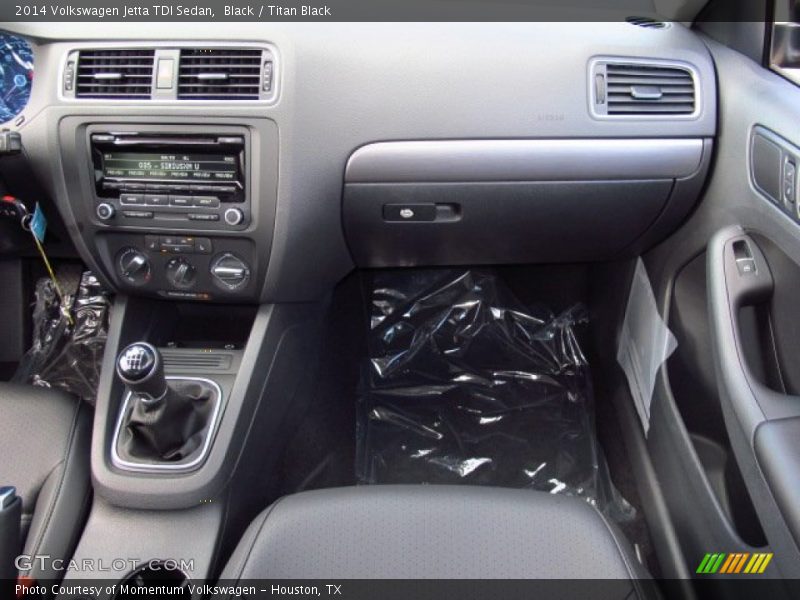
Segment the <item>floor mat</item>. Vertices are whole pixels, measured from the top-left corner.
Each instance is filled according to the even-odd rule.
[[[592,390],[588,365],[574,331],[588,321],[587,310],[579,303],[556,315],[544,306],[523,306],[491,271],[414,270],[375,273],[370,289],[369,359],[365,362],[359,393],[357,476],[360,483],[457,483],[519,487],[582,497],[621,522],[632,518],[634,511],[614,489],[595,435]]]

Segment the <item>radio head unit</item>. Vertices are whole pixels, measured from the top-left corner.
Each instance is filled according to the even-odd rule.
[[[244,198],[245,185],[244,170],[244,138],[240,136],[156,135],[140,135],[134,132],[120,133],[96,133],[91,135],[91,146],[97,196],[104,198],[119,198],[121,193],[146,190],[207,195],[211,192],[224,202],[241,202]]]
[[[96,199],[95,214],[98,220],[114,226],[242,230],[250,224],[250,210],[247,187],[246,155],[247,141],[244,134],[165,133],[148,131],[125,130],[120,132],[95,131],[90,134],[89,143]]]

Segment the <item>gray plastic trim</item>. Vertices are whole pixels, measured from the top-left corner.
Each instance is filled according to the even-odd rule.
[[[111,444],[111,455],[112,463],[116,468],[126,471],[142,473],[157,473],[164,472],[172,474],[190,472],[200,467],[206,459],[215,436],[223,404],[223,395],[220,386],[214,381],[208,378],[177,376],[166,376],[167,381],[198,381],[210,384],[216,393],[214,409],[212,413],[208,431],[199,455],[189,463],[143,463],[127,461],[120,457],[117,448],[118,441],[124,418],[131,400],[132,392],[128,391],[123,402],[116,424]]]
[[[680,139],[576,139],[508,140],[419,141],[381,142],[363,146],[353,153],[347,163],[345,177],[346,183],[458,182],[485,181],[552,181],[650,179],[669,179],[686,177],[696,172],[700,165],[703,152],[703,140],[698,138]]]

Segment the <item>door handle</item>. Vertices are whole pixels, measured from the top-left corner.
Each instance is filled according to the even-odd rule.
[[[721,396],[729,401],[731,407],[750,440],[757,426],[765,420],[800,416],[800,397],[785,394],[769,389],[754,376],[746,361],[739,314],[742,308],[768,302],[773,292],[775,283],[767,259],[753,238],[738,226],[720,230],[710,241],[707,250],[707,277],[709,312],[716,371]]]

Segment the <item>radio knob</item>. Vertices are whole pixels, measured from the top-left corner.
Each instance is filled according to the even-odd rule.
[[[227,208],[224,213],[224,219],[227,224],[231,226],[236,226],[242,223],[244,219],[244,214],[240,209],[236,208]]]
[[[96,214],[98,218],[105,221],[109,220],[113,218],[116,212],[114,206],[108,203],[99,203],[96,208]]]
[[[184,258],[172,258],[166,265],[166,275],[170,283],[175,287],[183,289],[189,288],[195,283],[196,277],[196,268]]]

